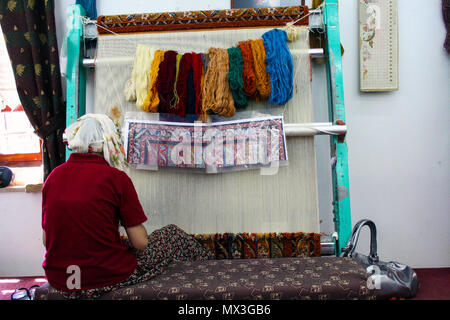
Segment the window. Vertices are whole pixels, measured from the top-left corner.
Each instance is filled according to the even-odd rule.
[[[25,113],[22,108],[17,92],[13,73],[3,36],[0,38],[0,133],[0,165],[15,166],[40,166],[42,161],[41,143],[39,138],[34,133],[34,131]]]
[[[0,166],[7,166],[11,168],[15,174],[16,180],[12,185],[20,185],[29,183],[30,179],[34,182],[39,182],[42,169],[42,146],[41,141],[34,131],[22,107],[20,100],[18,96],[11,64],[9,58],[3,35],[0,38]]]
[[[20,105],[16,106],[13,111],[7,104],[0,113],[0,164],[11,166],[20,166],[41,165],[42,158],[41,147],[41,141],[34,133],[34,131],[25,113]]]

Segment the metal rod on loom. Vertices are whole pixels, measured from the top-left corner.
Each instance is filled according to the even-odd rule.
[[[321,256],[331,256],[335,254],[335,243],[332,236],[326,235],[321,235]]]
[[[110,63],[125,64],[130,63],[134,61],[134,57],[115,57],[113,58],[102,58],[100,61],[96,58],[84,58],[82,62],[82,63],[85,68],[95,68],[95,66],[99,63],[106,62]],[[313,49],[309,49],[309,53],[312,58],[318,58],[323,57],[325,51],[321,48],[315,48]],[[299,52],[294,51],[291,53],[295,54]]]
[[[332,135],[345,136],[347,131],[347,125],[334,125],[330,122],[331,123],[285,123],[284,126],[286,136],[304,136],[327,135]],[[67,143],[67,138],[64,132],[63,135],[63,143]]]
[[[326,135],[332,135],[345,136],[347,131],[347,125],[334,125],[331,123],[287,123],[284,124],[285,132],[286,136],[303,136]]]

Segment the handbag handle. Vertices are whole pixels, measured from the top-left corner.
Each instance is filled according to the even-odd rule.
[[[360,233],[362,228],[367,225],[370,229],[370,251],[369,260],[373,263],[377,263],[379,260],[377,253],[377,249],[376,228],[374,222],[368,219],[362,219],[354,226],[351,237],[348,242],[346,246],[342,250],[341,257],[352,257],[356,248],[357,242],[358,242]]]

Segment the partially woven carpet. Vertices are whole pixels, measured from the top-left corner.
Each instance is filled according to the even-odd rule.
[[[219,10],[187,11],[183,12],[147,13],[137,14],[127,14],[104,16],[99,16],[96,21],[100,27],[98,29],[99,34],[109,34],[105,28],[115,33],[130,33],[160,31],[167,31],[218,28],[277,26],[284,26],[288,22],[296,21],[294,25],[308,25],[309,20],[308,16],[309,10],[307,6],[291,6],[289,7],[255,8],[246,8]]]
[[[307,257],[320,256],[321,247],[320,238],[320,234],[314,233],[306,233],[298,232],[296,233],[235,233],[199,234],[193,235],[196,239],[211,251],[216,259],[243,259],[266,258],[297,257]]]

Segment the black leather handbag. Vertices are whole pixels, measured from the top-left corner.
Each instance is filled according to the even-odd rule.
[[[345,257],[351,257],[360,262],[366,269],[369,275],[367,283],[369,289],[374,289],[377,299],[402,298],[411,298],[416,296],[419,286],[419,282],[416,274],[412,268],[402,263],[392,261],[388,262],[379,261],[377,250],[376,226],[371,220],[363,219],[354,226],[351,237],[346,246],[343,248],[340,256]],[[361,229],[367,225],[370,229],[370,252],[368,256],[355,252]]]

